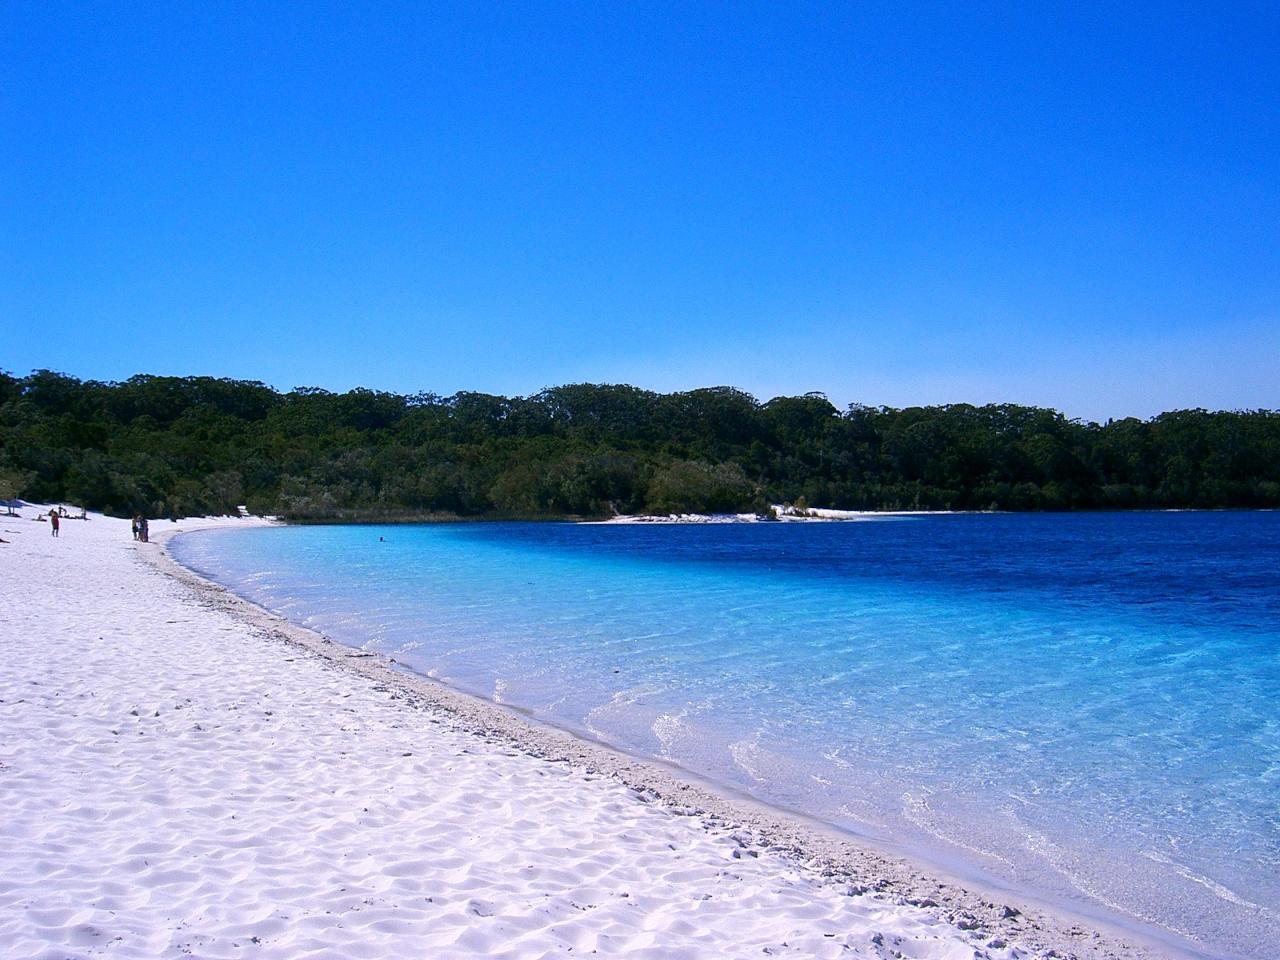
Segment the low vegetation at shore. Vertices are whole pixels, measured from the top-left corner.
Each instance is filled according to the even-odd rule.
[[[339,394],[308,387],[281,393],[259,382],[138,375],[118,384],[83,380],[39,370],[23,378],[0,372],[0,499],[22,496],[44,502],[72,502],[118,515],[178,516],[232,512],[238,506],[299,520],[402,519],[427,516],[600,516],[623,513],[764,511],[768,503],[797,501],[837,509],[987,509],[1020,510],[1280,506],[1280,412],[1187,410],[1100,424],[1069,419],[1055,410],[1015,405],[837,408],[819,393],[760,401],[742,391],[724,386],[663,395],[624,385],[570,384],[515,399],[478,393],[400,395],[361,389]]]

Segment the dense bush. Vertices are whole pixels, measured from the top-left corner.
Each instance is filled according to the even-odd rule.
[[[239,505],[300,519],[354,519],[431,514],[526,516],[603,515],[613,512],[760,511],[770,502],[803,500],[813,507],[890,509],[921,508],[1038,510],[1095,508],[1280,506],[1280,413],[1177,411],[1146,420],[1080,423],[1051,410],[1010,405],[837,409],[819,393],[760,402],[742,391],[721,387],[663,395],[628,386],[577,384],[515,399],[475,393],[403,396],[361,389],[340,395],[308,387],[282,394],[261,383],[204,378],[134,377],[122,383],[82,381],[45,370],[23,378],[0,373],[0,491],[41,501],[66,501],[118,514],[184,515],[228,511]]]

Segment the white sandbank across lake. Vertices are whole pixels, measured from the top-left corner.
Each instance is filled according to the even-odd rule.
[[[128,522],[101,517],[63,521],[59,539],[32,505],[0,522],[0,581],[4,586],[0,636],[0,957],[403,958],[600,956],[666,958],[1102,958],[1178,956],[1172,950],[1001,894],[972,888],[804,821],[718,792],[677,772],[611,750],[396,669],[392,662],[325,640],[201,580],[166,558],[163,541],[174,532],[264,521],[228,518],[152,524],[152,544],[133,543]]]
[[[784,504],[774,504],[772,522],[796,523],[821,522],[861,522],[924,516],[951,515],[981,511],[922,510],[869,511],[865,510],[842,510],[823,508],[798,508]],[[767,519],[755,513],[675,513],[671,514],[620,514],[604,520],[582,521],[587,523],[606,524],[723,524],[771,522]]]

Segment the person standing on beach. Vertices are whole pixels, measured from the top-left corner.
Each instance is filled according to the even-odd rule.
[[[135,513],[132,519],[131,526],[132,536],[135,541],[139,540],[140,534],[140,514]]]
[[[139,521],[139,532],[138,539],[144,543],[149,542],[149,527],[147,518],[141,517]]]
[[[60,519],[59,514],[56,508],[51,508],[48,515],[51,526],[51,535],[56,538],[59,537]]]

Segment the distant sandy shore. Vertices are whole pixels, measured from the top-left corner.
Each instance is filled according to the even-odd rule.
[[[807,522],[848,522],[871,521],[922,516],[950,515],[983,511],[856,511],[821,508],[808,508],[798,509],[782,505],[774,505],[774,520],[786,523]],[[619,515],[605,520],[583,521],[589,523],[618,524],[643,524],[647,523],[690,524],[758,523],[769,521],[754,513],[729,514],[680,513],[676,514],[646,514]]]
[[[677,771],[630,757],[395,668],[394,662],[330,642],[213,586],[168,558],[162,543],[135,544],[124,520],[65,520],[57,540],[29,506],[18,518],[0,518],[0,574],[5,587],[0,649],[0,954],[13,957],[518,958],[588,955],[662,958],[789,957],[926,958],[1156,958],[1178,954],[1026,903],[962,885],[816,825],[717,791]],[[261,520],[221,519],[152,524],[153,540],[208,526],[248,526]]]

